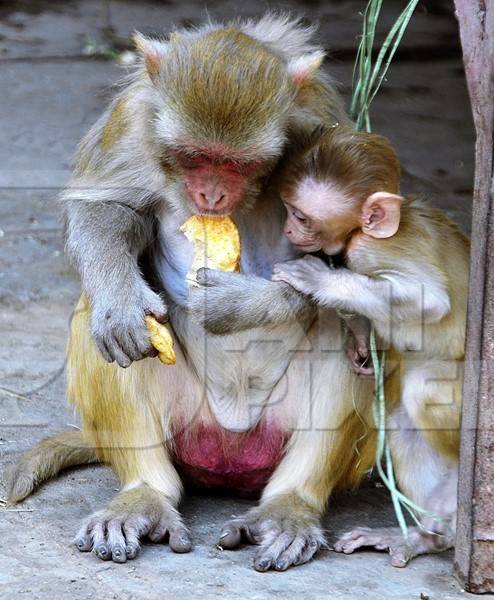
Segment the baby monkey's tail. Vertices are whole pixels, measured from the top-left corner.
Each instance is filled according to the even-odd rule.
[[[7,500],[9,504],[14,504],[26,498],[36,488],[45,481],[55,476],[65,468],[97,462],[95,451],[84,439],[81,431],[71,431],[57,434],[42,441],[33,448],[23,453],[17,462],[6,471],[5,477],[7,492]]]

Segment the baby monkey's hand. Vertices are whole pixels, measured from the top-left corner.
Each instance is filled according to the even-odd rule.
[[[372,363],[370,352],[370,323],[368,319],[360,315],[356,315],[345,319],[347,333],[345,341],[345,352],[352,368],[361,378],[374,378],[374,369]]]
[[[332,269],[320,259],[311,255],[307,255],[302,258],[281,263],[276,263],[273,268],[272,281],[281,281],[287,283],[300,292],[307,295],[315,295],[326,283],[328,278],[331,274]]]
[[[311,255],[307,255],[302,258],[274,265],[273,270],[272,280],[285,282],[303,294],[311,296],[322,305],[338,307],[325,302],[326,291],[342,283],[338,277],[346,270],[333,268],[317,257]],[[374,372],[370,357],[369,345],[370,323],[366,318],[358,315],[345,319],[347,326],[347,337],[345,343],[345,351],[353,370],[361,377],[374,377]]]

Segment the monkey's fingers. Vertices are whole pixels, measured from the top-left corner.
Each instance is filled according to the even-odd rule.
[[[148,315],[145,318],[146,326],[150,334],[150,341],[152,345],[158,352],[158,357],[163,364],[172,365],[176,363],[176,355],[173,346],[173,339],[167,327],[158,322],[154,317]]]
[[[151,541],[155,543],[168,539],[169,547],[176,553],[186,553],[191,551],[192,547],[192,542],[189,530],[183,523],[179,515],[174,511],[165,511],[157,525],[149,532],[148,536]]]
[[[308,561],[314,554],[309,555],[310,552],[306,537],[303,535],[297,535],[285,551],[281,553],[275,564],[275,569],[278,571],[286,571],[292,563],[295,556],[300,557],[295,564],[301,564]]]
[[[408,563],[415,555],[413,549],[404,543],[394,547],[390,547],[389,552],[392,566],[396,567],[401,568],[405,567]]]
[[[392,566],[403,568],[414,556],[431,550],[423,542],[424,538],[416,528],[412,528],[409,532],[409,538],[408,543],[404,541],[401,532],[398,528],[379,528],[373,529],[365,527],[358,527],[353,530],[342,535],[334,545],[334,551],[349,554],[360,548],[367,547],[373,547],[377,550],[386,550],[389,552]]]
[[[196,282],[200,285],[206,287],[211,287],[220,284],[224,279],[222,276],[226,275],[224,272],[204,267],[202,267],[197,270],[196,277]],[[231,275],[231,273],[227,271],[226,276]]]
[[[181,526],[174,529],[170,532],[169,541],[170,548],[176,553],[188,553],[192,548],[192,543],[189,531],[185,526]]]
[[[272,275],[271,280],[277,282],[282,282],[290,284],[290,278],[288,274],[284,272],[278,271],[274,271]]]
[[[220,535],[219,544],[222,548],[227,549],[232,549],[236,548],[241,545],[242,535],[240,526],[232,522],[225,525]]]
[[[254,526],[241,519],[235,519],[226,523],[223,528],[220,535],[219,544],[222,548],[229,549],[237,548],[241,543],[244,540],[251,544],[256,544],[260,542],[261,536]]]

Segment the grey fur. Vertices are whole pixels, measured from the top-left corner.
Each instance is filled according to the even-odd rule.
[[[210,333],[218,335],[230,334],[257,327],[271,327],[292,321],[305,322],[316,315],[316,305],[307,297],[297,292],[289,285],[270,281],[254,275],[223,272],[207,269],[200,269],[197,274],[197,280],[205,289],[192,289],[190,309],[193,314],[201,315],[203,326]]]

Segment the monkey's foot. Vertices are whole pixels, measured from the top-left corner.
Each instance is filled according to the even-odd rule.
[[[353,553],[356,549],[364,547],[373,547],[377,550],[387,550],[391,558],[391,564],[396,567],[405,567],[412,558],[424,554],[440,552],[452,547],[452,536],[428,533],[416,527],[408,528],[408,539],[405,540],[399,528],[376,528],[358,527],[342,535],[334,545],[334,550],[348,554]]]
[[[290,494],[263,503],[259,506],[250,510],[242,516],[234,519],[226,523],[220,536],[219,545],[226,549],[232,549],[238,547],[243,541],[261,546],[254,557],[254,569],[263,572],[272,569],[283,571],[290,567],[305,563],[312,559],[318,550],[326,544],[323,531],[320,526],[319,514],[295,494]]]
[[[95,513],[86,520],[76,536],[74,543],[81,552],[93,551],[100,559],[123,563],[136,557],[139,551],[141,539],[145,536],[154,543],[161,542],[167,539],[171,549],[178,553],[190,552],[192,546],[189,533],[178,512],[162,494],[144,485],[137,488],[119,493],[112,501],[106,509]]]

